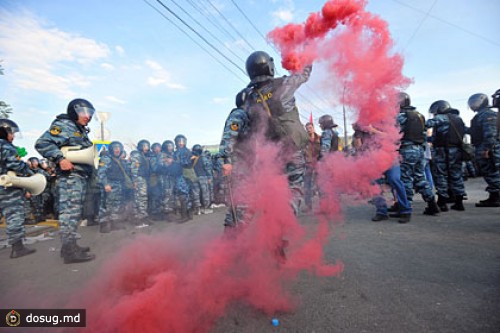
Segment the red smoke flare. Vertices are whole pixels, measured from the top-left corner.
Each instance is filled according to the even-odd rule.
[[[141,237],[117,254],[75,302],[83,305],[88,309],[87,330],[93,332],[206,332],[234,301],[244,302],[271,314],[278,310],[292,310],[295,302],[288,290],[300,272],[306,270],[321,276],[333,276],[343,271],[342,263],[328,265],[323,262],[323,247],[328,241],[333,229],[331,221],[338,221],[341,209],[340,194],[351,194],[368,198],[378,192],[378,187],[370,184],[392,165],[397,154],[395,148],[398,132],[395,126],[395,93],[409,82],[401,73],[403,61],[399,55],[391,53],[392,42],[385,21],[365,11],[365,1],[355,0],[327,1],[321,12],[311,14],[304,24],[291,24],[270,32],[269,37],[281,50],[284,68],[294,71],[311,62],[326,62],[329,73],[328,93],[340,96],[341,100],[358,113],[358,126],[368,128],[372,126],[385,133],[373,137],[376,142],[375,148],[356,158],[346,158],[339,153],[328,156],[319,164],[320,182],[322,189],[321,214],[317,226],[310,230],[299,224],[290,206],[291,196],[283,170],[283,164],[275,157],[280,155],[280,147],[264,141],[262,135],[255,137],[248,154],[254,161],[248,168],[247,177],[234,184],[235,200],[245,201],[251,216],[235,238],[213,237],[201,226],[191,235],[175,235],[164,234],[153,237]],[[275,252],[285,238],[289,243],[286,251],[287,261],[281,262]]]

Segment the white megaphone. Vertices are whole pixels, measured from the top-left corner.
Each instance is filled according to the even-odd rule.
[[[94,145],[92,146],[81,150],[81,146],[71,146],[61,147],[60,151],[61,150],[65,159],[68,159],[70,162],[78,164],[84,164],[88,165],[93,166],[97,169],[99,160],[99,157],[97,153],[97,149]]]
[[[9,187],[16,187],[25,189],[33,195],[35,196],[41,194],[44,190],[46,186],[47,181],[45,177],[41,174],[36,174],[32,176],[26,177],[21,177],[17,176],[15,172],[9,171],[4,175],[0,175],[0,186]]]

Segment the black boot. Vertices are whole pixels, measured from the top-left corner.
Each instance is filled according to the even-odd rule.
[[[75,263],[80,263],[88,261],[95,259],[95,255],[81,250],[86,248],[79,247],[76,243],[76,240],[71,240],[63,245],[61,250],[64,260],[64,264]]]
[[[101,222],[99,226],[99,232],[102,233],[110,233],[111,231],[111,227],[110,222]]]
[[[428,215],[435,215],[439,213],[439,209],[436,202],[433,197],[433,199],[427,202],[427,206],[424,211],[423,214]]]
[[[411,219],[411,213],[402,213],[404,214],[400,214],[400,219],[399,217],[398,223],[405,224],[405,223],[409,223]]]
[[[36,249],[29,248],[25,246],[22,242],[22,240],[19,240],[12,244],[12,250],[10,256],[10,258],[17,258],[31,254],[37,251],[36,250]]]
[[[450,209],[460,211],[464,211],[465,209],[463,203],[463,196],[461,195],[456,195],[455,197],[455,201],[454,205],[450,206]]]
[[[490,192],[489,195],[488,199],[484,200],[482,200],[478,203],[475,204],[476,207],[500,207],[500,193],[498,192]]]
[[[88,252],[90,251],[90,247],[86,246],[79,246],[75,240],[75,245],[77,250],[81,252]],[[65,254],[68,249],[68,247],[66,247],[62,246],[60,253],[60,255],[63,259],[65,255]]]
[[[187,222],[189,219],[188,213],[187,204],[185,201],[181,201],[180,204],[180,210],[181,218],[177,221],[180,223]]]
[[[446,198],[440,195],[438,195],[437,205],[442,212],[444,212],[448,211],[447,202],[448,204],[448,198]]]

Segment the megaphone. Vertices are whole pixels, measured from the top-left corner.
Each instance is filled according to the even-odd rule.
[[[17,176],[15,172],[9,170],[6,175],[0,175],[0,186],[9,187],[16,187],[25,189],[33,195],[35,196],[41,194],[44,190],[46,186],[47,181],[45,177],[41,174],[36,174],[32,176],[26,177],[21,177]]]
[[[97,169],[99,160],[99,157],[97,153],[97,149],[94,145],[92,146],[81,150],[81,146],[71,146],[61,147],[60,151],[61,150],[65,159],[67,159],[73,163],[80,164],[84,164],[88,165],[93,166]]]

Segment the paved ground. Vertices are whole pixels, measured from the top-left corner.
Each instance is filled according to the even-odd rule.
[[[348,208],[342,233],[345,237],[332,239],[326,250],[327,257],[332,260],[340,258],[346,265],[341,277],[319,278],[304,274],[293,287],[293,292],[302,301],[293,313],[276,314],[280,326],[274,327],[271,323],[271,317],[242,304],[235,304],[215,325],[213,332],[462,332],[500,332],[500,208],[476,208],[473,203],[486,197],[483,179],[472,179],[466,183],[469,199],[466,203],[466,212],[447,212],[435,217],[421,215],[425,204],[419,200],[415,204],[415,213],[411,223],[402,226],[393,220],[374,223],[369,220],[375,209],[368,205]],[[160,223],[148,229],[119,231],[104,235],[98,233],[96,227],[79,228],[86,242],[98,255],[97,260],[85,264],[63,265],[59,255],[59,243],[57,239],[37,243],[32,245],[38,250],[36,254],[14,260],[8,259],[9,249],[0,250],[0,295],[11,294],[17,290],[16,296],[1,296],[1,307],[28,307],[46,297],[57,295],[62,307],[66,298],[93,276],[109,255],[122,246],[122,240],[132,238],[139,233],[156,233],[163,228],[171,232],[196,232],[200,223],[207,225],[214,234],[222,232],[223,208],[213,214],[195,217],[193,221],[184,224]],[[305,224],[309,222],[308,218],[303,218]]]

